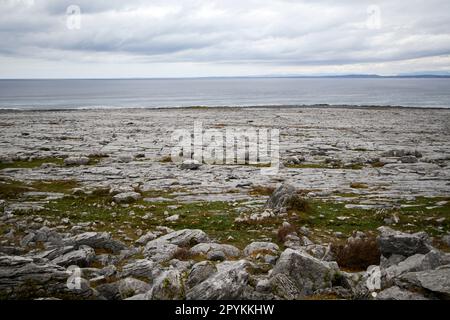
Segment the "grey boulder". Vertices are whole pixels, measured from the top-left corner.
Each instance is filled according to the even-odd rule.
[[[191,300],[213,300],[236,299],[242,298],[248,283],[249,278],[249,274],[246,269],[250,266],[249,262],[244,260],[240,260],[238,261],[226,261],[218,264],[216,268],[219,270],[210,277],[187,291],[186,299]]]
[[[275,190],[267,201],[265,205],[265,209],[269,209],[277,213],[283,212],[292,209],[294,204],[298,201],[302,201],[297,193],[295,188],[291,185],[287,184],[283,184]]]
[[[95,256],[95,251],[91,247],[85,246],[81,246],[78,250],[71,251],[64,254],[52,260],[53,263],[58,265],[67,267],[71,265],[76,265],[81,267],[85,267],[90,265],[93,260]]]
[[[323,261],[313,257],[305,252],[298,250],[286,249],[281,255],[276,264],[271,275],[283,274],[287,276],[297,287],[302,295],[309,295],[313,294],[315,290],[330,288],[332,285],[332,281],[339,273],[339,269],[336,263]]]
[[[78,247],[84,245],[88,246],[95,249],[104,249],[110,251],[114,253],[118,253],[122,250],[127,248],[122,242],[112,239],[110,234],[106,232],[88,232],[80,234],[64,239],[65,245],[70,245]]]
[[[153,272],[155,268],[155,263],[152,261],[145,259],[140,259],[133,262],[127,264],[122,267],[122,270],[120,274],[121,277],[129,277],[127,276],[139,277],[152,278],[153,276]]]
[[[401,255],[407,257],[416,254],[425,254],[429,252],[431,248],[427,234],[425,232],[421,232],[412,234],[405,233],[398,231],[396,231],[388,227],[381,227],[377,229],[381,232],[377,239],[381,254],[385,257],[389,257],[393,254]]]
[[[64,159],[64,164],[67,165],[85,165],[89,164],[90,160],[88,157],[82,156],[71,156]]]
[[[223,252],[224,255],[229,258],[236,258],[240,256],[240,250],[232,245],[215,243],[199,243],[191,248],[190,251],[191,255],[202,255],[206,256],[211,252]]]
[[[419,290],[427,294],[440,299],[450,299],[450,265],[445,265],[432,270],[413,272],[407,273],[403,275],[396,279],[396,284],[403,287],[409,288],[416,291]]]
[[[206,233],[201,230],[197,229],[184,229],[182,230],[174,231],[149,242],[147,245],[158,242],[164,242],[177,245],[179,246],[186,247],[195,245],[199,243],[209,242],[209,238]]]
[[[195,286],[205,280],[217,271],[217,269],[215,265],[211,262],[207,261],[203,261],[194,265],[188,274],[186,285],[189,289]]]
[[[162,273],[154,282],[152,289],[146,293],[145,298],[147,300],[177,300],[184,299],[185,295],[183,276],[178,270],[173,269]]]
[[[140,198],[141,200],[141,194],[140,194],[136,192],[123,192],[125,193],[120,193],[113,196],[114,203],[115,202],[121,204],[125,204],[134,202],[139,200]]]

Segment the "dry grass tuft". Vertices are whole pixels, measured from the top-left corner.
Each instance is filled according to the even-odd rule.
[[[272,187],[258,186],[254,186],[250,191],[249,193],[252,195],[271,196],[275,189]]]
[[[332,245],[332,249],[336,257],[336,261],[341,268],[346,268],[350,270],[358,271],[365,270],[371,265],[379,265],[381,256],[377,242],[375,236],[370,236],[365,238],[359,239],[352,239],[352,241],[347,241],[346,245]]]

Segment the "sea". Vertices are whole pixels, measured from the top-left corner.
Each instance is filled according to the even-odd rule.
[[[199,78],[177,79],[117,79],[31,80],[0,80],[0,109],[38,110],[114,108],[162,108],[204,106],[296,106],[327,105],[413,107],[424,108],[450,108],[450,78],[296,78],[267,77],[263,78]]]

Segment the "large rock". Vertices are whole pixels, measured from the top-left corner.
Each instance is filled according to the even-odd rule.
[[[265,209],[269,209],[277,213],[284,212],[288,210],[295,209],[299,207],[304,201],[297,193],[295,188],[291,185],[287,184],[283,184],[275,190],[267,201],[265,205]]]
[[[226,244],[210,243],[199,243],[191,248],[190,251],[191,255],[202,255],[206,256],[211,252],[223,252],[224,255],[229,258],[236,258],[240,256],[240,250],[237,248],[231,245]]]
[[[444,262],[441,257],[441,253],[437,252],[435,249],[425,255],[421,254],[416,254],[411,256],[395,265],[393,265],[383,270],[383,287],[390,285],[392,283],[393,279],[403,274],[410,272],[415,272],[419,271],[432,270],[442,265]]]
[[[184,230],[175,231],[167,234],[158,238],[147,243],[146,247],[148,246],[152,246],[156,243],[167,243],[172,244],[183,247],[188,247],[195,245],[199,243],[209,242],[209,238],[206,233],[201,230],[195,229],[182,229]]]
[[[271,275],[283,274],[289,277],[296,285],[302,295],[311,295],[315,290],[329,288],[332,286],[332,281],[339,273],[339,268],[335,262],[325,262],[311,256],[305,252],[286,249],[281,255],[276,264]]]
[[[445,265],[433,270],[420,271],[407,273],[403,275],[396,279],[396,284],[402,287],[410,288],[415,291],[421,291],[429,295],[442,299],[450,299],[450,265]]]
[[[140,198],[141,200],[141,194],[140,194],[136,192],[127,192],[123,193],[120,193],[113,196],[114,203],[115,202],[121,204],[125,204],[134,202],[139,200]]]
[[[85,165],[89,164],[90,160],[88,157],[82,156],[71,156],[64,159],[64,164],[67,165]]]
[[[301,299],[302,295],[301,294],[301,290],[299,290],[297,286],[291,279],[291,278],[284,274],[279,273],[271,277],[269,281],[270,287],[271,292],[276,296],[281,299],[286,300],[290,300]]]
[[[87,284],[86,280],[77,277],[78,281],[74,282],[75,285],[71,286],[71,272],[67,272],[65,268],[51,263],[37,263],[31,258],[27,258],[16,256],[0,256],[0,296],[10,299],[28,299],[48,297],[59,297],[77,299],[88,299],[97,297],[96,291],[90,288]]]
[[[195,160],[186,160],[180,165],[180,169],[187,170],[196,170],[200,168],[202,164]]]
[[[149,260],[145,259],[140,259],[128,264],[124,265],[120,274],[121,277],[129,277],[127,276],[139,277],[152,278],[153,276],[153,272],[155,268],[155,263]]]
[[[90,265],[95,256],[95,251],[91,247],[87,246],[82,246],[77,250],[71,251],[60,256],[52,260],[53,263],[58,265],[67,267],[71,265],[76,265],[81,267],[85,267]]]
[[[246,269],[250,263],[244,260],[238,261],[228,261],[220,263],[217,266],[218,271],[210,277],[187,291],[186,299],[191,300],[215,300],[238,299],[242,298],[249,279],[249,274]]]
[[[77,250],[72,246],[59,246],[61,247],[52,248],[48,250],[38,252],[29,254],[28,256],[34,259],[38,259],[40,260],[44,259],[51,260],[55,259],[72,251]]]
[[[144,245],[150,241],[155,239],[157,236],[156,234],[150,231],[140,237],[137,241],[136,239],[136,244],[140,245]]]
[[[177,300],[184,299],[185,295],[185,288],[183,280],[183,275],[177,270],[168,270],[170,271],[163,272],[154,282],[152,289],[146,293],[145,298],[148,300]]]
[[[179,248],[177,245],[168,243],[163,241],[162,242],[154,241],[150,241],[145,247],[144,252],[144,256],[149,259],[156,262],[163,262],[171,260],[175,255]]]
[[[424,296],[418,293],[409,291],[404,289],[402,289],[396,286],[393,286],[378,293],[376,297],[377,300],[428,300],[428,299],[424,297]]]
[[[31,232],[30,232],[22,238],[21,242],[21,246],[26,246],[31,243],[34,242],[38,242],[49,243],[55,245],[61,245],[62,243],[62,236],[56,231],[45,226],[35,231]]]
[[[244,255],[246,256],[250,256],[258,254],[263,254],[278,255],[279,251],[279,247],[277,244],[269,242],[253,242],[251,243],[245,247],[244,251]]]
[[[105,298],[109,300],[120,300],[128,298],[139,294],[143,294],[147,292],[151,289],[151,286],[145,282],[134,278],[129,277],[118,281],[97,286],[97,291]]]
[[[110,251],[114,253],[118,253],[122,250],[127,248],[122,242],[112,239],[110,234],[106,232],[88,232],[77,235],[64,239],[65,245],[70,245],[78,247],[84,245],[88,246],[95,249],[104,249]]]
[[[429,238],[425,232],[421,232],[413,234],[404,233],[399,231],[396,231],[388,227],[382,227],[378,228],[380,233],[377,239],[381,254],[385,257],[389,257],[394,254],[400,255],[406,257],[416,254],[425,254],[429,252],[432,248],[429,243]]]
[[[190,271],[187,278],[186,285],[189,289],[195,286],[208,278],[217,271],[217,269],[215,265],[211,262],[207,261],[203,261],[194,265]]]

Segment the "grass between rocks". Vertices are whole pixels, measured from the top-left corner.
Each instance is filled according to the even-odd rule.
[[[277,242],[277,230],[285,220],[297,227],[307,226],[311,231],[310,239],[322,242],[335,240],[334,232],[341,232],[345,238],[355,230],[374,232],[377,227],[386,225],[385,219],[395,217],[399,220],[391,226],[395,229],[411,232],[425,231],[433,236],[442,235],[450,231],[450,197],[432,198],[421,197],[414,200],[397,202],[398,209],[368,210],[357,208],[345,208],[345,203],[312,199],[307,200],[308,205],[299,207],[304,209],[291,210],[285,217],[276,217],[258,222],[235,223],[235,218],[239,216],[239,210],[244,208],[250,212],[262,212],[262,207],[246,207],[243,202],[226,202],[220,201],[183,203],[177,202],[175,194],[184,190],[152,190],[143,192],[143,199],[128,205],[111,205],[112,197],[105,191],[75,196],[71,189],[78,187],[78,183],[72,180],[58,181],[38,181],[27,184],[9,180],[0,182],[0,198],[13,202],[21,201],[24,192],[33,191],[67,193],[65,198],[44,202],[45,210],[31,213],[16,213],[24,218],[32,218],[38,216],[57,225],[62,225],[61,218],[68,218],[72,224],[81,223],[88,223],[93,230],[110,232],[119,239],[133,241],[139,237],[138,230],[145,232],[154,230],[158,226],[167,226],[176,230],[187,228],[194,228],[203,230],[212,238],[222,243],[229,243],[241,248],[253,241],[270,241]],[[255,198],[269,194],[269,190],[262,187],[253,189]],[[175,221],[167,221],[168,216],[178,215],[179,219]],[[358,204],[358,198],[352,196],[348,199]]]
[[[47,157],[43,158],[28,160],[20,160],[9,162],[0,162],[0,170],[7,169],[32,169],[41,167],[44,164],[49,163],[54,164],[58,166],[64,166],[64,158],[60,157]],[[99,163],[105,156],[89,156],[89,163],[86,165],[95,165]],[[72,166],[74,165],[69,165]]]
[[[41,166],[42,164],[47,163],[52,163],[57,165],[61,165],[65,164],[63,158],[51,157],[47,157],[49,158],[44,158],[29,160],[21,160],[9,162],[1,162],[0,165],[0,170],[4,169],[15,168],[36,168]]]

